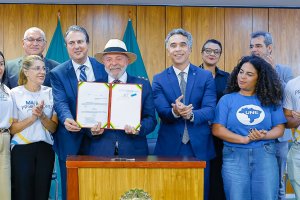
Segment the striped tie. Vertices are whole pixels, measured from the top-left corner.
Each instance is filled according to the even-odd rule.
[[[87,66],[83,65],[79,67],[80,71],[79,81],[84,82],[88,81],[87,80],[87,76],[85,72],[86,67]]]

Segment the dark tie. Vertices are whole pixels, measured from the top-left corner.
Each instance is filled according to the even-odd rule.
[[[186,84],[187,84],[184,78],[185,72],[181,72],[179,73],[180,79],[180,89],[183,96],[184,94],[183,103],[185,103],[185,98]],[[185,120],[185,124],[184,131],[182,139],[182,143],[187,144],[188,140],[189,142],[189,138],[186,122]]]
[[[111,83],[121,83],[121,81],[117,79],[116,79]]]
[[[85,72],[86,66],[84,65],[82,65],[79,67],[80,71],[79,81],[84,82],[88,81],[87,80],[87,76]]]

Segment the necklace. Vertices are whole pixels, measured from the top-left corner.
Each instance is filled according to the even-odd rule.
[[[24,84],[24,87],[27,92],[31,97],[30,101],[31,101],[34,106],[35,104],[35,106],[39,104],[39,101],[38,101],[41,94],[41,88],[38,89],[40,90],[34,91],[30,91]]]

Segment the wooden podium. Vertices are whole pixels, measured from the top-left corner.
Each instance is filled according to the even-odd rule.
[[[66,163],[67,169],[67,200],[118,200],[125,192],[135,188],[142,189],[152,196],[152,200],[203,200],[204,176],[204,169],[207,164],[203,161],[199,161],[193,158],[181,157],[174,158],[153,156],[129,158],[128,159],[116,157],[111,158],[107,157],[79,156],[69,156]]]

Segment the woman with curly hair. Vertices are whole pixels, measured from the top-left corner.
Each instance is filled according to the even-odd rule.
[[[277,74],[270,64],[263,59],[257,56],[247,56],[242,58],[231,74],[227,85],[226,94],[220,100],[217,106],[212,130],[214,135],[224,140],[222,174],[226,199],[235,200],[249,200],[253,199],[258,200],[272,200],[277,199],[279,182],[278,171],[278,167],[275,155],[275,139],[283,135],[286,120],[281,103],[282,99],[282,87]]]

